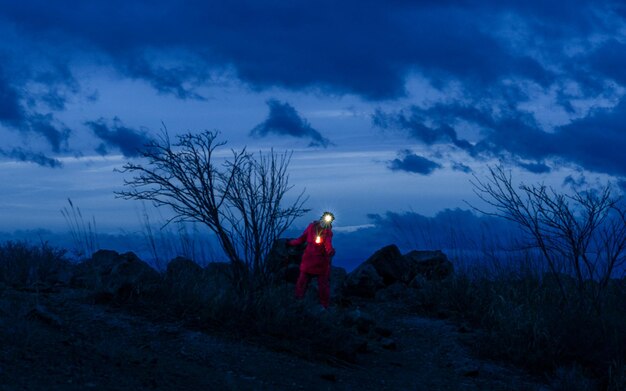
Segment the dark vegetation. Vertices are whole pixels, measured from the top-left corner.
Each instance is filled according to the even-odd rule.
[[[432,284],[422,291],[419,300],[412,305],[415,310],[423,314],[448,317],[478,331],[472,346],[483,357],[511,362],[536,374],[555,377],[560,390],[623,390],[626,386],[626,280],[611,280],[603,298],[603,312],[599,314],[591,304],[564,300],[562,296],[563,288],[568,295],[578,295],[575,281],[562,277],[561,288],[550,275],[542,276],[536,273],[521,275],[505,274],[490,278],[473,278],[463,275],[456,275],[438,284]]]
[[[256,158],[244,151],[233,153],[233,158],[216,166],[213,152],[224,144],[215,142],[217,133],[206,132],[198,136],[184,135],[173,145],[167,136],[144,151],[147,165],[127,164],[125,170],[137,176],[126,182],[131,189],[118,194],[126,198],[151,201],[174,211],[173,221],[195,221],[206,225],[216,234],[229,263],[212,263],[203,268],[189,259],[178,258],[170,262],[165,273],[159,273],[133,255],[99,250],[76,265],[66,260],[64,251],[47,246],[8,242],[0,246],[0,295],[5,286],[35,291],[63,287],[84,290],[86,301],[144,316],[155,321],[175,322],[186,328],[246,340],[312,360],[320,360],[338,365],[351,365],[358,361],[359,354],[389,343],[390,330],[375,326],[375,319],[414,313],[453,320],[470,332],[469,343],[476,353],[486,358],[512,363],[551,381],[556,390],[626,390],[626,280],[615,277],[623,265],[626,242],[625,213],[620,199],[611,196],[610,188],[564,195],[544,186],[513,186],[510,174],[497,167],[486,180],[476,179],[475,188],[484,200],[495,208],[494,214],[518,223],[528,235],[519,242],[536,260],[535,266],[514,268],[515,272],[494,273],[478,269],[453,272],[442,252],[413,252],[401,256],[396,246],[385,247],[349,275],[334,293],[332,312],[318,312],[315,300],[295,301],[292,286],[281,263],[288,259],[271,260],[270,253],[289,224],[304,212],[301,196],[285,209],[280,204],[289,188],[286,172],[289,159],[272,153]],[[94,252],[81,215],[65,210],[64,216],[74,225],[76,240],[85,240],[83,253]],[[377,314],[362,317],[358,306],[378,302]],[[425,263],[419,259],[427,254],[431,259]]]

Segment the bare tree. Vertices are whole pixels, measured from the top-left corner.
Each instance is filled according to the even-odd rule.
[[[522,185],[515,189],[510,172],[506,172],[502,166],[489,167],[489,174],[485,180],[475,176],[472,184],[478,197],[492,207],[493,211],[488,212],[474,207],[478,211],[490,215],[502,217],[518,224],[533,240],[554,276],[564,298],[568,296],[560,273],[567,273],[575,276],[576,286],[580,295],[591,299],[596,306],[600,304],[601,296],[615,270],[625,263],[626,231],[626,211],[620,197],[611,196],[611,187],[607,185],[598,190],[576,191],[572,194],[560,193],[550,187],[543,185]]]
[[[168,222],[201,222],[215,233],[224,252],[234,267],[237,282],[241,284],[248,275],[263,275],[265,260],[272,244],[290,225],[295,219],[309,210],[302,208],[306,200],[302,191],[288,207],[282,207],[285,195],[292,187],[288,183],[287,169],[292,154],[277,154],[273,150],[266,154],[259,152],[258,159],[244,149],[240,151],[231,150],[232,157],[221,164],[216,163],[216,152],[227,143],[217,140],[218,132],[205,131],[198,134],[187,133],[179,136],[174,144],[165,130],[160,138],[149,143],[141,153],[146,164],[127,162],[120,171],[124,173],[132,173],[134,177],[123,182],[130,190],[116,192],[116,195],[125,199],[148,200],[156,206],[168,206],[175,214]]]

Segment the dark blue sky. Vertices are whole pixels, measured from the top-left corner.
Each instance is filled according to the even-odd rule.
[[[306,188],[313,212],[295,225],[301,226],[327,208],[336,211],[338,229],[350,230],[373,222],[367,215],[412,210],[427,215],[474,200],[469,182],[471,174],[482,175],[486,165],[502,161],[519,179],[545,182],[558,187],[580,186],[600,180],[626,184],[626,5],[616,1],[470,1],[188,1],[174,0],[134,1],[0,0],[0,163],[2,230],[42,227],[64,228],[59,210],[68,196],[96,217],[105,232],[138,224],[135,204],[112,197],[124,179],[112,170],[136,156],[136,150],[165,123],[171,133],[219,129],[231,148],[294,150],[290,177],[297,190]]]

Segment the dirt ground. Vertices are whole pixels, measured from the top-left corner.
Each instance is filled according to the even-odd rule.
[[[357,365],[340,365],[308,361],[286,353],[272,351],[256,344],[190,330],[175,323],[158,323],[105,306],[92,305],[85,300],[83,291],[64,288],[56,292],[29,292],[6,288],[0,291],[0,390],[287,390],[549,390],[546,386],[517,370],[471,357],[463,340],[471,339],[471,334],[446,321],[410,316],[396,316],[381,320],[390,329],[397,348],[393,350],[379,348],[360,356]]]

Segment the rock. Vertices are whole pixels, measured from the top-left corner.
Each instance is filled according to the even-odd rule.
[[[275,242],[266,259],[266,266],[273,280],[277,282],[282,282],[286,281],[291,283],[295,283],[299,274],[299,268],[304,250],[305,245],[295,246],[288,246],[287,243],[288,239],[278,239]]]
[[[220,280],[216,275],[212,281],[209,277],[210,273],[188,258],[178,257],[168,263],[166,273],[166,280],[170,294],[175,298],[179,300],[201,300],[212,294],[207,290],[216,284],[216,280]],[[227,281],[227,278],[222,278],[222,280]]]
[[[331,266],[330,279],[330,288],[331,300],[335,300],[343,295],[343,286],[345,281],[347,277],[346,269],[339,267]]]
[[[397,348],[396,342],[393,339],[389,338],[382,338],[380,342],[382,348],[389,350],[396,350]]]
[[[390,337],[392,334],[392,330],[389,329],[384,327],[377,326],[374,328],[374,332],[379,335],[383,337]]]
[[[204,270],[195,262],[187,258],[183,257],[177,257],[168,263],[166,273],[166,278],[170,281],[181,281],[192,280],[196,279],[204,274]]]
[[[93,254],[92,258],[78,265],[71,281],[72,285],[89,289],[99,292],[109,293],[118,298],[127,298],[133,295],[137,295],[156,286],[161,280],[159,273],[146,263],[142,261],[132,252],[122,254],[109,250],[100,250]]]
[[[420,290],[424,288],[425,288],[428,283],[424,276],[420,274],[417,274],[411,281],[408,285],[408,287],[416,290]]]
[[[404,257],[403,257],[398,247],[394,244],[384,247],[377,251],[364,262],[370,264],[371,264],[382,278],[385,285],[390,285],[399,281],[405,283],[409,283],[413,276],[413,272],[411,267],[411,263]]]
[[[343,289],[344,294],[350,296],[350,295],[368,298],[372,298],[375,297],[377,291],[385,287],[383,280],[374,267],[374,266],[368,263],[363,263],[350,273],[346,277]]]
[[[67,263],[63,262],[64,263],[59,263],[55,269],[47,273],[43,278],[46,285],[59,286],[57,285],[65,286],[69,285],[74,274],[74,267],[68,261]]]
[[[360,334],[367,334],[374,325],[374,319],[370,315],[363,311],[358,308],[350,312],[346,313],[343,319],[343,324],[348,327],[355,327]]]
[[[410,263],[413,275],[414,276],[420,275],[429,280],[442,280],[449,276],[453,273],[453,266],[444,253],[440,250],[432,251],[422,251],[414,250],[404,255],[404,258]]]
[[[389,286],[376,292],[375,297],[377,301],[386,301],[395,300],[408,297],[408,292],[409,288],[407,288],[403,283],[397,282]]]
[[[289,264],[280,275],[279,279],[277,280],[280,280],[295,284],[299,276],[300,271],[300,267],[299,264]]]

